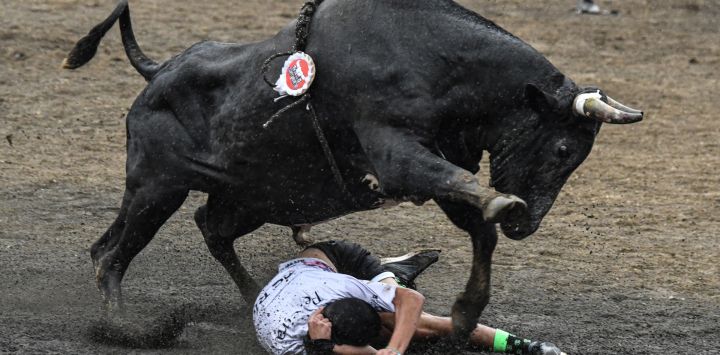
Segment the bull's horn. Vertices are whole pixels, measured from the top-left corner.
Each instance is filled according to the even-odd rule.
[[[613,104],[616,104],[628,110],[626,111],[612,106],[603,100],[603,95],[599,91],[580,94],[576,96],[573,107],[575,112],[579,115],[607,123],[616,124],[627,124],[639,122],[643,119],[643,112],[641,111],[630,109],[612,100]]]
[[[635,113],[635,114],[639,113],[643,113],[641,110],[637,110],[629,107],[615,100],[608,96],[606,96],[607,100],[607,103],[612,107],[621,111],[629,113]]]

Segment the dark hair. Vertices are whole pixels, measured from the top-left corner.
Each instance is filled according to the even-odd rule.
[[[326,305],[322,313],[332,324],[332,330],[331,337],[333,342],[340,345],[365,346],[378,336],[380,332],[381,322],[379,314],[375,311],[371,305],[361,299],[353,298],[345,298]]]

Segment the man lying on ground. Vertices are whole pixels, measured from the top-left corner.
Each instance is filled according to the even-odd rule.
[[[453,335],[452,319],[422,312],[424,297],[414,289],[414,279],[438,258],[439,251],[423,251],[388,260],[384,263],[357,244],[330,241],[311,245],[300,253],[300,257],[281,264],[278,273],[259,294],[253,309],[253,319],[259,341],[266,350],[274,354],[364,354],[401,355],[408,347],[411,340],[436,340]],[[503,353],[537,355],[561,355],[560,350],[552,344],[519,338],[504,331],[479,324],[470,336],[470,344],[476,347]],[[379,352],[369,344],[384,344]]]

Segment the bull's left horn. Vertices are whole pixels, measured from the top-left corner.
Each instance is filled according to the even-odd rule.
[[[614,100],[607,98],[612,105],[603,101],[603,96],[599,90],[595,92],[582,93],[576,96],[573,107],[575,112],[579,115],[607,123],[616,124],[627,124],[639,122],[643,119],[643,112],[638,110],[631,109],[621,104]]]
[[[629,113],[643,113],[643,111],[628,107],[621,103],[615,100],[608,96],[606,96],[607,100],[607,103],[612,107],[621,111]]]

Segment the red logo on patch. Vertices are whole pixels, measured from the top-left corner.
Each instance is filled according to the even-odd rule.
[[[302,88],[305,83],[309,73],[309,66],[308,62],[303,59],[295,59],[289,66],[287,71],[285,75],[286,83],[289,88],[295,90]]]

